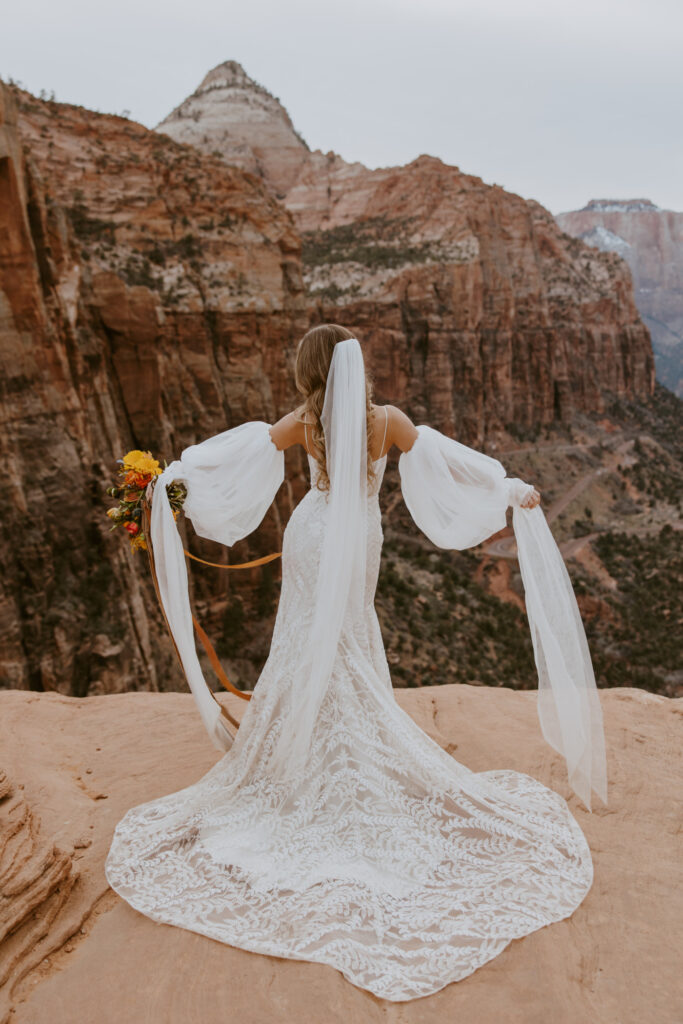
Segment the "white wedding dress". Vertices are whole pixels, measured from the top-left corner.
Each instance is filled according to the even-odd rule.
[[[510,770],[472,771],[438,747],[396,703],[374,603],[383,540],[378,495],[386,457],[375,464],[377,480],[366,496],[364,600],[345,611],[330,677],[312,722],[306,759],[283,781],[272,768],[278,740],[301,712],[300,659],[315,621],[317,581],[329,507],[327,495],[314,486],[318,463],[309,457],[312,486],[288,521],[282,545],[282,588],[270,652],[232,746],[216,716],[217,702],[197,689],[187,648],[182,660],[215,745],[229,748],[210,771],[190,787],[130,809],[117,826],[105,867],[109,884],[134,908],[156,921],[182,927],[249,951],[327,964],[341,971],[349,981],[385,999],[398,1001],[424,996],[464,977],[500,953],[510,941],[572,914],[592,885],[593,866],[587,841],[563,798],[526,774]],[[200,533],[231,543],[258,524],[282,479],[283,463],[264,423],[249,423],[187,450],[166,475],[188,481],[187,513]],[[430,497],[428,476],[450,463],[450,480],[497,497],[488,514],[476,500],[469,538],[499,529],[514,486],[497,462],[422,426],[416,443],[400,460],[403,494],[420,525],[437,535],[457,520],[444,491]],[[176,530],[155,496],[158,517],[155,542],[169,623],[178,642],[184,627],[171,598],[168,581],[185,567],[169,532],[165,547],[161,525]],[[542,569],[531,569],[519,529],[520,559],[527,558],[525,581],[540,677],[552,664],[552,638],[533,604],[533,585],[539,583],[546,613],[553,619]],[[571,740],[565,726],[573,712],[561,702],[587,701],[569,690],[541,711],[541,700],[554,692],[548,685],[538,699],[545,733],[566,756]],[[582,740],[593,766],[592,782],[606,800],[599,745],[602,723],[591,692]],[[577,786],[587,770],[570,764]],[[457,459],[471,476],[458,478]]]

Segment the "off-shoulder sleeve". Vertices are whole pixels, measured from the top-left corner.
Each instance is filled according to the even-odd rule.
[[[403,497],[416,524],[438,547],[460,549],[476,545],[505,526],[508,492],[505,469],[499,461],[464,445],[428,426],[422,425],[417,428],[418,436],[411,449],[399,457],[399,468]]]
[[[540,506],[530,510],[520,507],[534,488],[520,479],[507,477],[504,466],[497,460],[460,443],[423,424],[411,449],[398,458],[403,498],[417,526],[440,548],[464,549],[478,544],[506,526],[506,508],[513,505],[512,517],[539,682],[537,707],[542,732],[547,742],[566,759],[569,783],[590,811],[592,789],[607,803],[606,765],[602,713],[584,629],[566,566]]]
[[[196,651],[188,589],[188,579],[183,547],[167,497],[166,486],[175,480],[184,481],[188,490],[184,510],[198,535],[230,546],[251,532],[259,525],[284,478],[284,452],[277,449],[271,437],[269,423],[252,421],[226,431],[184,450],[179,460],[172,462],[157,479],[152,502],[151,539],[162,606],[190,687],[204,723],[215,746],[223,751],[229,748],[233,739],[222,724],[219,705],[213,697],[203,675]]]

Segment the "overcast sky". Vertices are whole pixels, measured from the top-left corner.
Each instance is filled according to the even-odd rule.
[[[648,198],[663,208],[683,210],[683,0],[335,0],[121,0],[107,5],[91,0],[10,0],[3,15],[0,42],[0,77],[13,78],[35,93],[54,90],[57,99],[117,114],[127,109],[133,118],[152,128],[198,84],[209,69],[228,58],[240,62],[248,74],[279,98],[312,149],[331,150],[372,167],[402,164],[425,152],[546,206],[554,213],[583,206],[591,198]]]

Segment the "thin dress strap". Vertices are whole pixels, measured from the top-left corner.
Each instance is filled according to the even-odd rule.
[[[385,417],[385,425],[383,439],[379,458],[383,457],[384,447],[386,440],[388,425],[388,407],[384,405]],[[306,450],[310,455],[307,432],[307,420],[303,420],[304,425],[305,443]]]

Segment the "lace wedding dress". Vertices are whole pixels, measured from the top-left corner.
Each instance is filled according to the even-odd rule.
[[[353,983],[391,1001],[425,996],[469,974],[502,951],[510,941],[572,914],[592,885],[593,867],[586,839],[563,798],[526,774],[510,770],[472,771],[438,747],[396,703],[374,603],[383,536],[378,495],[387,457],[375,463],[375,482],[364,496],[364,572],[361,601],[345,608],[327,682],[316,700],[304,757],[282,777],[273,767],[302,711],[301,657],[316,624],[319,571],[331,509],[327,494],[316,488],[317,463],[309,457],[311,487],[288,521],[282,545],[282,588],[270,652],[233,743],[221,734],[214,708],[203,712],[216,746],[230,747],[207,774],[188,788],[130,809],[117,826],[105,867],[109,884],[134,908],[156,921],[179,926],[250,951],[332,965]],[[187,451],[167,472],[188,482],[187,513],[205,535],[217,536],[197,507],[200,476],[227,465],[243,470],[229,476],[236,491],[212,495],[215,508],[232,509],[230,529],[243,536],[264,515],[266,498],[281,478],[281,459],[264,424],[252,422]],[[400,459],[404,492],[415,509],[426,495],[410,489],[411,462],[420,475],[429,470],[429,444],[458,444],[423,426],[414,448]],[[164,554],[160,527],[154,545],[170,579],[172,558]],[[476,517],[479,531],[495,526],[478,507]],[[492,475],[505,483],[504,511],[513,484],[496,470]],[[488,458],[467,448],[475,467]],[[180,629],[172,614],[169,620],[177,639]],[[594,718],[589,724],[594,739],[598,734]],[[536,658],[545,665],[539,640]]]

